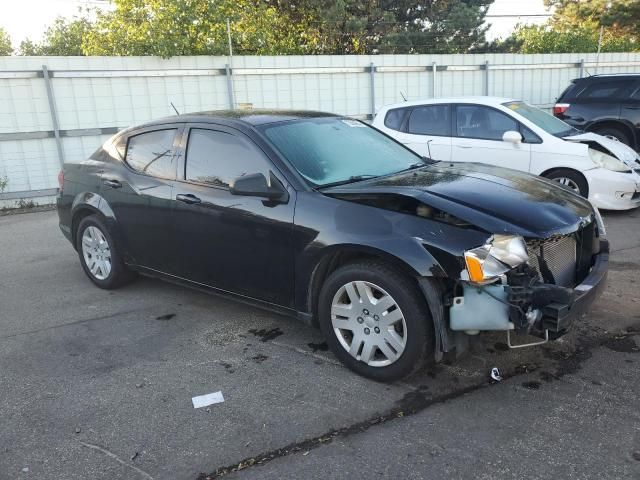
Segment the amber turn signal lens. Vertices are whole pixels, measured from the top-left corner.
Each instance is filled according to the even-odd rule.
[[[481,261],[474,255],[466,253],[465,256],[465,260],[470,281],[475,282],[483,282],[484,278]]]

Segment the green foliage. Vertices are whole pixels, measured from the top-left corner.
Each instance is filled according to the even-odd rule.
[[[12,54],[13,50],[10,38],[7,32],[0,26],[0,56],[7,56]]]
[[[546,26],[529,26],[519,28],[514,34],[514,38],[519,47],[517,51],[521,53],[586,53],[598,51],[599,29],[586,26],[570,27],[561,30]],[[601,52],[620,52],[638,50],[638,44],[632,38],[605,31],[602,41]]]
[[[8,184],[8,177],[4,176],[3,176],[1,177],[0,178],[0,193],[4,192]]]
[[[92,22],[85,17],[74,17],[69,19],[58,17],[54,22],[45,32],[42,42],[36,44],[28,38],[21,42],[19,49],[20,55],[57,56],[79,56],[83,55],[82,43],[85,36],[92,28]]]
[[[503,41],[492,44],[494,51],[525,53],[562,53],[597,52],[601,27],[604,27],[601,48],[601,52],[623,52],[640,50],[640,25],[637,20],[640,16],[640,0],[546,0],[546,5],[554,8],[554,16],[543,26],[519,26],[511,36]]]
[[[426,1],[406,0],[336,0],[330,3],[322,0],[265,0],[290,18],[307,25],[307,30],[317,41],[308,48],[319,53],[331,54],[404,53],[460,53],[483,41],[487,27],[483,25],[487,8],[494,0],[430,0]]]
[[[114,0],[115,10],[99,14],[95,27],[87,36],[82,46],[86,55],[156,55],[166,58],[178,55],[220,55],[228,52],[226,21],[228,17],[231,21],[234,54],[279,54],[304,53],[304,46],[300,46],[299,37],[305,34],[300,25],[292,24],[274,8],[265,3],[242,0]]]

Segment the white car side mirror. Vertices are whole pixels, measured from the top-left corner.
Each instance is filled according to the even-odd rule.
[[[522,142],[522,136],[519,132],[515,131],[505,131],[502,138],[504,142],[509,142],[514,144],[518,144]]]

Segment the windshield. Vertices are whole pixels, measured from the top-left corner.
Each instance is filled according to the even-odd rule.
[[[271,143],[302,176],[314,186],[318,187],[386,175],[424,164],[419,156],[364,123],[351,119],[332,117],[299,120],[291,122],[265,125],[259,128]]]
[[[503,105],[536,125],[548,133],[558,137],[562,137],[579,133],[579,131],[565,122],[542,110],[522,102],[508,102]]]

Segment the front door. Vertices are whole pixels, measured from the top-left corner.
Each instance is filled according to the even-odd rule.
[[[232,195],[229,190],[231,180],[244,175],[262,173],[268,179],[272,172],[282,184],[286,185],[284,178],[278,173],[265,153],[246,135],[234,129],[220,126],[189,125],[184,137],[185,155],[180,167],[174,192],[175,206],[173,217],[176,239],[176,257],[180,261],[178,276],[201,284],[287,307],[293,307],[293,278],[294,274],[292,241],[295,192],[289,187],[290,196],[287,203],[275,203],[256,197]]]
[[[488,106],[465,104],[455,106],[455,129],[452,141],[452,161],[477,162],[529,172],[531,155],[531,147],[529,143],[511,143],[503,140],[503,134],[507,131],[520,132],[519,122],[502,112]]]

